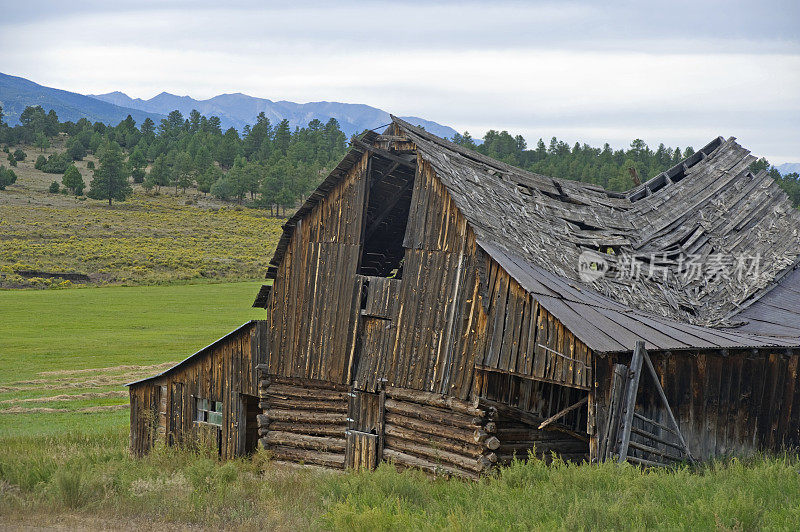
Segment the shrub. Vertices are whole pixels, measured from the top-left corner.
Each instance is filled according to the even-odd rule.
[[[13,155],[9,153],[7,159],[9,162],[10,166],[15,167],[17,166],[17,161],[13,156]]]
[[[46,173],[63,174],[66,170],[68,166],[72,161],[67,153],[64,152],[59,154],[53,154],[49,157],[47,159],[40,169]]]
[[[35,169],[39,170],[43,170],[44,167],[47,163],[47,158],[43,155],[39,155],[36,160],[35,164],[34,165]]]
[[[49,187],[49,192],[54,193],[58,193],[60,189],[60,185],[57,181],[53,181]]]
[[[95,165],[94,161],[88,161],[87,164],[87,168],[91,170],[95,169]]]
[[[13,170],[7,169],[3,166],[0,166],[0,190],[4,190],[7,186],[12,184],[16,182],[17,176]]]
[[[25,152],[21,149],[18,149],[14,151],[13,155],[16,161],[23,161],[26,157],[27,156]]]
[[[227,177],[221,177],[211,186],[210,191],[212,195],[220,199],[224,200],[228,200],[234,195],[233,187]]]

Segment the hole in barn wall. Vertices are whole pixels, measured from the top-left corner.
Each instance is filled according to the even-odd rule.
[[[403,166],[381,168],[383,162],[378,158],[373,158],[373,177],[370,183],[369,199],[366,210],[364,238],[360,266],[358,273],[367,276],[402,278],[403,261],[405,253],[403,241],[407,227],[414,180],[414,169]]]

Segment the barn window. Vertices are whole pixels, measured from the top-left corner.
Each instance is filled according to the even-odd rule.
[[[362,254],[358,273],[368,276],[402,278],[404,251],[403,242],[408,221],[415,172],[415,168],[411,163],[402,164],[377,157],[372,157],[366,207],[362,245]]]
[[[196,419],[198,421],[221,426],[222,424],[222,402],[218,401],[211,401],[207,399],[196,398],[196,410],[197,414]]]

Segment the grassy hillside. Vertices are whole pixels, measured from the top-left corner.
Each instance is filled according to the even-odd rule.
[[[267,211],[243,208],[210,199],[198,194],[174,196],[164,188],[159,196],[145,195],[138,187],[133,199],[110,207],[102,201],[48,193],[48,186],[63,176],[43,173],[32,168],[40,150],[26,148],[28,157],[14,169],[18,176],[17,183],[0,192],[0,288],[58,286],[62,281],[33,276],[22,277],[16,273],[23,271],[87,274],[91,284],[152,284],[180,281],[215,281],[250,280],[262,278],[281,231],[282,220],[267,216]],[[86,167],[88,160],[76,163],[88,184],[92,174]],[[63,151],[63,136],[44,155]]]
[[[264,318],[263,310],[249,308],[261,283],[243,283],[133,287],[115,287],[38,291],[24,290],[0,291],[0,377],[0,436],[57,434],[78,429],[88,434],[111,428],[127,431],[128,419],[126,382],[156,373],[210,343],[249,319]]]

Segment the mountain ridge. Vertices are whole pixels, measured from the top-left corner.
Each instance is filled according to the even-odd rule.
[[[776,166],[776,168],[783,177],[790,173],[800,173],[800,163],[784,163]]]
[[[180,96],[164,91],[149,99],[133,98],[118,90],[103,94],[88,94],[89,97],[142,111],[166,114],[176,109],[186,116],[194,109],[206,116],[218,115],[224,128],[233,127],[241,131],[245,125],[255,123],[256,116],[263,111],[274,125],[286,118],[292,127],[305,127],[311,120],[316,119],[326,122],[329,118],[335,118],[344,132],[349,135],[359,133],[365,129],[372,129],[390,123],[389,113],[366,104],[338,102],[325,100],[304,103],[255,97],[240,92],[220,94],[204,100],[198,100],[186,95]],[[409,116],[402,119],[421,125],[434,134],[449,138],[456,133],[455,129],[417,117]]]
[[[0,73],[0,101],[6,121],[12,125],[19,123],[19,116],[27,106],[41,105],[47,111],[53,109],[62,121],[71,121],[75,122],[82,118],[87,118],[93,122],[98,121],[114,125],[123,120],[130,114],[139,124],[148,117],[157,122],[166,115],[119,106],[113,103],[95,99],[88,96],[59,89],[44,86],[21,77]]]
[[[366,129],[373,129],[390,123],[389,112],[365,104],[325,101],[298,103],[285,100],[276,101],[250,96],[240,92],[220,94],[205,100],[198,100],[186,95],[180,96],[164,91],[150,99],[132,98],[122,91],[114,91],[104,94],[86,95],[41,85],[22,77],[0,73],[0,101],[6,121],[11,125],[19,124],[19,117],[25,107],[39,105],[47,111],[53,109],[62,121],[77,121],[84,117],[92,121],[115,125],[130,115],[139,125],[148,117],[157,123],[176,108],[186,117],[194,108],[206,116],[218,116],[224,130],[232,126],[241,132],[245,126],[254,124],[259,113],[263,111],[274,125],[285,118],[289,120],[291,127],[306,127],[311,120],[318,119],[324,123],[333,117],[339,122],[341,130],[348,135],[357,134]],[[455,129],[410,115],[402,118],[439,136],[450,138],[456,133]]]

